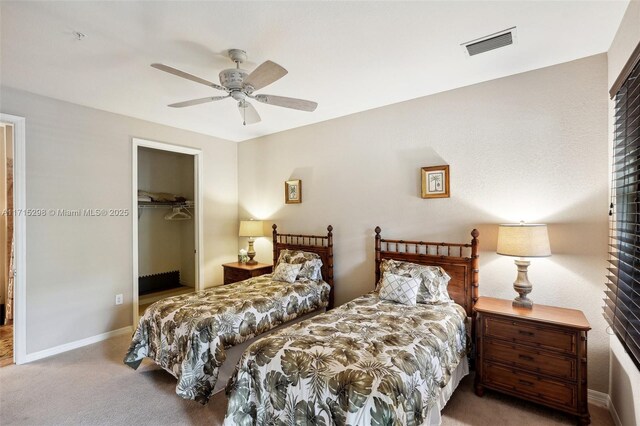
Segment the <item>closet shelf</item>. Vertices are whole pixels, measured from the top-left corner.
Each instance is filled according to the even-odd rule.
[[[168,208],[172,208],[179,207],[188,208],[195,207],[195,202],[191,201],[177,202],[148,202],[138,201],[138,208],[164,208],[164,209]]]

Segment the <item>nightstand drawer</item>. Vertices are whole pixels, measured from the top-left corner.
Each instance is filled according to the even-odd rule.
[[[225,270],[224,278],[225,284],[241,281],[250,278],[250,274],[244,271],[231,269],[227,269],[229,270]]]
[[[577,402],[576,387],[559,381],[543,378],[514,369],[500,366],[492,363],[487,362],[484,366],[483,373],[483,382],[490,387],[495,387],[509,392],[519,396],[524,395],[528,396],[530,399],[567,410],[572,411],[577,410]]]
[[[560,351],[571,354],[576,354],[576,333],[564,330],[542,326],[538,326],[532,323],[519,320],[508,320],[491,317],[487,317],[484,322],[483,335],[487,337],[494,337],[500,339],[504,339],[512,342],[532,345],[543,348],[556,351]]]
[[[577,372],[576,367],[576,359],[548,352],[541,352],[533,348],[491,339],[486,339],[483,343],[483,355],[486,359],[499,362],[524,369],[533,372],[554,376],[562,379],[575,380]]]
[[[231,263],[223,264],[224,274],[224,284],[229,284],[271,273],[273,268],[272,265],[259,263],[253,264],[245,264],[233,262]]]

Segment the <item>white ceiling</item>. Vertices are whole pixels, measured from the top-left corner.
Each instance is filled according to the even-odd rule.
[[[629,2],[625,1],[557,1],[341,2],[333,1],[261,2],[141,2],[1,2],[1,84],[67,101],[232,140],[240,141],[488,80],[556,64],[607,51]],[[157,61],[216,82],[218,71],[233,65],[223,53],[230,48],[246,49],[250,61],[244,65],[249,71],[268,58],[287,68],[290,74],[259,92],[315,100],[320,106],[311,114],[257,103],[263,122],[244,127],[232,99],[181,109],[167,108],[168,103],[221,94],[215,90],[153,69],[149,65]],[[465,56],[461,43],[517,25],[517,44],[474,57]],[[83,41],[74,40],[73,30],[87,34]]]

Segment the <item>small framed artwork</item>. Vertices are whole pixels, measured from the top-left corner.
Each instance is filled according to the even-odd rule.
[[[290,180],[285,182],[285,204],[292,204],[301,203],[302,199],[302,193],[301,180]]]
[[[424,167],[421,169],[422,191],[421,198],[446,198],[450,197],[449,169],[449,165],[441,165],[443,166]]]

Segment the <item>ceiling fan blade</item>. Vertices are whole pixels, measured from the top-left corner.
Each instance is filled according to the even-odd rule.
[[[254,107],[249,103],[245,101],[240,101],[242,102],[238,102],[238,108],[241,116],[243,120],[243,125],[259,123],[261,119],[258,113]]]
[[[258,90],[276,81],[286,75],[289,72],[281,66],[271,61],[267,60],[256,68],[253,72],[251,72],[244,82],[244,87],[249,86],[253,87],[253,90]]]
[[[169,66],[163,64],[155,63],[150,65],[155,68],[163,71],[186,79],[220,90],[227,91],[224,87],[221,86],[209,81],[185,72]]]
[[[225,96],[218,96],[201,98],[182,102],[174,103],[167,106],[175,108],[180,108],[190,106],[201,104],[209,102],[216,101],[228,98],[230,95]]]
[[[301,99],[278,96],[272,95],[261,94],[253,97],[259,102],[272,105],[299,110],[312,112],[317,108],[318,104],[315,102]]]

